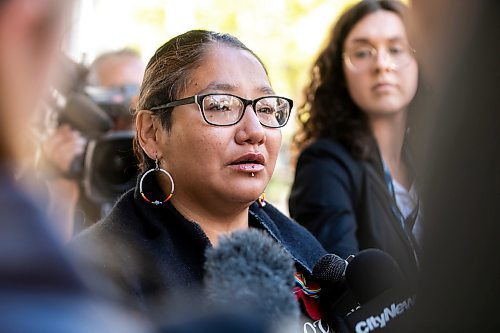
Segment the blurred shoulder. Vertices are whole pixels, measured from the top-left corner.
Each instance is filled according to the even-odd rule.
[[[120,198],[112,209],[109,215],[99,221],[93,225],[82,231],[70,242],[70,247],[78,247],[83,245],[88,246],[92,245],[88,243],[102,243],[103,241],[115,238],[122,238],[126,235],[135,233],[138,225],[136,222],[139,218],[135,212],[135,208],[133,190],[130,190]]]
[[[355,161],[353,157],[349,152],[345,146],[339,142],[333,139],[329,138],[320,138],[306,146],[299,156],[299,160],[309,158],[323,158],[328,157],[351,162],[349,163],[354,163]]]
[[[339,142],[329,138],[323,138],[314,141],[305,148],[301,153],[297,161],[294,186],[305,184],[308,187],[311,182],[322,185],[316,180],[325,180],[326,184],[331,177],[346,179],[357,179],[364,171],[364,163],[360,160],[354,158],[344,145]]]

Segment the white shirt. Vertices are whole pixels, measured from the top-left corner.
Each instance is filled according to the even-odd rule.
[[[410,215],[415,208],[418,203],[418,195],[415,184],[412,184],[409,191],[403,186],[394,179],[391,180],[393,184],[396,203],[399,209],[403,215],[405,219]],[[422,233],[421,222],[421,211],[419,210],[415,223],[413,227],[412,232],[419,244],[420,242]]]

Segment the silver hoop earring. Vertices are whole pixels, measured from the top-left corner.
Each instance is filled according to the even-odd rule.
[[[165,203],[170,200],[173,195],[174,191],[174,182],[172,177],[169,172],[159,167],[158,159],[156,159],[155,162],[155,168],[153,168],[145,172],[141,178],[139,184],[139,190],[142,197],[145,201],[152,204],[157,206]],[[143,188],[143,182],[146,176],[151,173],[156,171],[157,172],[161,172],[166,175],[169,179],[171,184],[171,190],[167,197],[161,201],[159,200],[152,200],[147,197],[144,193]]]

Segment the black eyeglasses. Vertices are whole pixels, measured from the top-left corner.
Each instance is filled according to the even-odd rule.
[[[209,124],[217,126],[230,126],[239,122],[243,117],[247,106],[251,105],[258,118],[260,123],[264,126],[272,128],[279,128],[284,126],[288,122],[293,104],[292,100],[284,97],[276,96],[264,96],[253,100],[249,100],[230,94],[206,94],[204,95],[196,95],[167,103],[150,108],[151,111],[172,108],[176,106],[185,105],[193,103],[197,104],[204,120]]]

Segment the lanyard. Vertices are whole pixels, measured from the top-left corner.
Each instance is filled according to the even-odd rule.
[[[416,250],[417,246],[417,242],[414,237],[412,231],[414,225],[419,212],[420,200],[418,197],[417,203],[411,213],[405,218],[402,213],[397,204],[394,186],[390,172],[387,166],[383,160],[382,161],[384,172],[384,180],[386,184],[388,190],[392,198],[391,209],[399,221],[403,230],[407,237],[412,248],[415,260],[419,267],[419,262],[417,252]]]
[[[397,203],[393,180],[391,176],[390,172],[387,166],[384,161],[382,161],[383,165],[384,173],[384,180],[386,184],[388,190],[392,198],[392,203],[391,207],[394,214],[396,215],[404,229],[409,229],[410,233],[412,230],[418,215],[420,204],[420,199],[417,195],[417,202],[415,206],[409,215],[405,218],[398,206]]]

